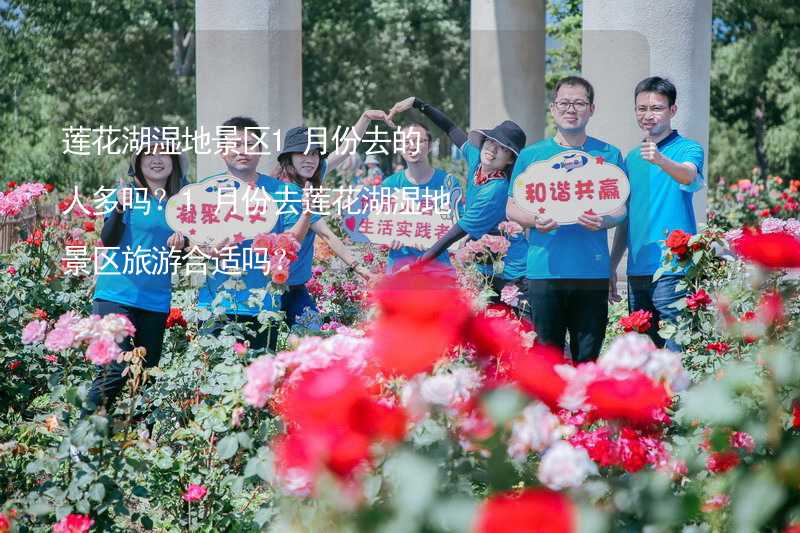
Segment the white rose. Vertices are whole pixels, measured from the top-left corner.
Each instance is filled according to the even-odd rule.
[[[564,435],[566,428],[562,426],[558,417],[552,413],[546,405],[537,402],[527,406],[523,411],[522,416],[513,422],[508,453],[517,460],[523,460],[530,451],[540,452],[550,446]]]
[[[638,369],[642,367],[647,361],[650,353],[657,349],[651,339],[646,335],[635,333],[629,333],[616,338],[606,352],[599,357],[597,361],[598,365],[602,368],[609,371],[621,369],[627,370]]]
[[[424,400],[429,403],[446,406],[450,405],[456,400],[456,391],[457,387],[456,378],[452,375],[440,375],[426,378],[423,382],[421,388],[421,394]]]
[[[564,441],[558,441],[542,457],[537,476],[542,483],[554,490],[561,490],[565,488],[573,488],[582,485],[588,476],[598,473],[596,465],[589,457],[586,451],[582,448],[577,448]]]

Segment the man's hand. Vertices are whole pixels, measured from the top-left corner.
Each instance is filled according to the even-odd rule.
[[[183,234],[179,232],[175,232],[167,239],[167,247],[178,250],[183,250],[185,242]]]
[[[546,233],[554,230],[558,227],[558,223],[554,220],[550,218],[538,218],[537,216],[534,227],[541,233]]]
[[[653,142],[652,138],[648,135],[642,144],[641,151],[641,157],[645,160],[660,166],[664,159],[664,157],[658,149],[657,144]]]
[[[603,217],[589,212],[585,212],[577,219],[577,223],[582,226],[589,230],[593,231],[597,231],[603,227]]]

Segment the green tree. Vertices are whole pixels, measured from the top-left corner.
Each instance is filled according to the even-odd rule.
[[[8,74],[0,91],[0,124],[12,141],[0,145],[0,173],[20,179],[52,179],[63,184],[81,183],[89,188],[110,180],[116,168],[124,170],[124,156],[112,157],[64,156],[63,128],[68,126],[103,127],[120,127],[150,125],[194,126],[195,107],[194,74],[194,0],[171,0],[164,2],[141,0],[11,0],[0,7],[0,64]]]
[[[388,109],[396,102],[408,96],[415,95],[440,107],[459,125],[466,126],[468,122],[469,56],[469,0],[303,0],[303,100],[307,123],[331,128],[351,125],[365,108]]]
[[[739,0],[715,0],[713,5],[715,20],[712,54],[711,97],[711,176],[724,176],[732,179],[749,175],[755,165],[765,177],[769,173],[795,177],[800,170],[800,36],[800,5],[794,0],[768,0],[756,2],[743,2]]]

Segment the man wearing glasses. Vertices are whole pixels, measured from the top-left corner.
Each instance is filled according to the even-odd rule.
[[[553,157],[561,152],[569,150],[581,150],[598,159],[625,168],[620,149],[586,134],[586,126],[594,111],[594,89],[588,81],[575,75],[557,81],[550,108],[557,130],[556,136],[542,140],[522,150],[513,169],[507,206],[507,217],[527,228],[536,228],[530,233],[527,262],[528,295],[538,342],[560,348],[564,347],[567,331],[570,339],[570,352],[573,360],[580,362],[597,359],[603,342],[608,316],[608,287],[610,272],[610,261],[606,229],[619,224],[625,219],[625,207],[612,215],[600,216],[589,213],[580,214],[576,224],[560,226],[552,219],[534,215],[522,210],[512,199],[513,182],[530,165]]]
[[[665,240],[671,231],[679,230],[695,234],[697,230],[691,196],[703,187],[704,150],[699,143],[681,136],[671,126],[671,120],[677,112],[675,86],[669,80],[652,76],[641,81],[635,88],[635,117],[644,135],[642,144],[630,152],[625,160],[630,180],[630,196],[628,201],[629,223],[621,225],[615,235],[612,251],[612,273],[616,269],[627,246],[628,304],[630,312],[644,309],[653,313],[652,327],[647,333],[659,348],[666,346],[669,350],[680,351],[680,345],[671,339],[666,341],[658,335],[658,323],[660,319],[671,321],[680,313],[673,305],[687,293],[679,284],[684,274],[683,268],[667,272],[654,282],[653,275],[661,266]]]

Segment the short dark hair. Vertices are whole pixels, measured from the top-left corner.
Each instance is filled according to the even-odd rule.
[[[401,129],[406,129],[412,127],[417,127],[423,129],[426,133],[428,142],[431,143],[432,141],[432,135],[430,129],[424,124],[420,122],[412,121],[414,122],[409,122],[403,125]]]
[[[634,93],[634,99],[636,99],[641,92],[652,92],[660,94],[667,98],[670,107],[675,104],[677,96],[677,91],[675,85],[668,79],[656,76],[652,76],[640,81],[636,86]]]
[[[558,80],[553,91],[552,99],[554,102],[559,90],[563,86],[581,86],[586,90],[587,96],[591,105],[594,101],[594,89],[590,82],[584,78],[579,76],[567,76]]]
[[[238,130],[244,130],[247,128],[258,128],[259,126],[257,122],[253,119],[249,117],[243,116],[234,116],[225,121],[222,125],[224,127],[233,127]]]

